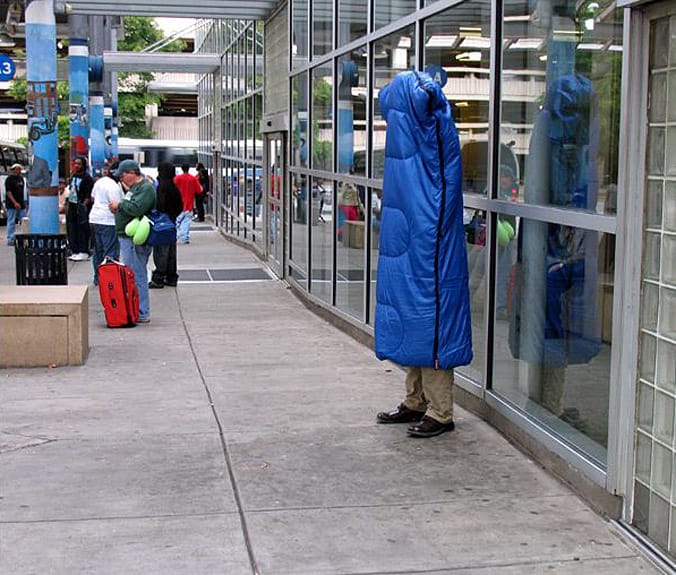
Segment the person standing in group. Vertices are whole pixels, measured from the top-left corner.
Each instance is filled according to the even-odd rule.
[[[210,188],[209,174],[203,164],[200,161],[196,166],[198,180],[201,187],[201,193],[197,194],[195,197],[197,216],[197,222],[205,222],[205,204]]]
[[[167,214],[174,223],[183,209],[183,203],[180,191],[174,183],[175,171],[174,165],[169,162],[163,162],[158,167],[157,210]],[[176,287],[178,281],[177,266],[177,255],[176,242],[166,245],[157,245],[153,247],[153,258],[155,266],[148,288],[153,289],[160,289],[166,286]]]
[[[180,192],[183,204],[183,210],[179,215],[176,221],[178,239],[184,244],[190,244],[190,226],[193,214],[195,196],[202,191],[198,178],[189,173],[190,166],[186,163],[181,166],[182,174],[175,176],[174,181]]]
[[[104,165],[103,176],[96,181],[92,190],[93,205],[89,217],[93,238],[93,256],[92,261],[94,273],[93,285],[98,286],[98,268],[107,256],[116,260],[120,257],[120,246],[115,227],[115,217],[109,209],[110,202],[122,200],[122,190],[119,184],[112,175],[115,166]]]
[[[454,430],[453,401],[454,367],[470,363],[472,359],[471,319],[469,304],[468,273],[463,214],[461,159],[459,140],[449,104],[441,86],[427,74],[411,71],[398,74],[379,94],[380,111],[387,124],[382,202],[382,216],[376,286],[375,347],[377,358],[393,361],[407,368],[404,400],[394,409],[376,414],[377,421],[384,424],[411,423],[407,431],[410,437],[427,438]]]
[[[66,212],[66,221],[68,241],[71,252],[69,259],[76,261],[83,261],[90,259],[90,236],[89,213],[92,204],[91,193],[94,183],[93,179],[87,172],[87,160],[83,157],[76,157],[72,163],[72,173],[70,182]]]
[[[26,212],[25,191],[25,182],[22,173],[22,166],[16,162],[10,168],[10,174],[5,181],[5,187],[6,195],[5,200],[7,215],[7,242],[8,246],[13,246],[15,242],[15,236],[16,222],[24,217]]]
[[[141,172],[139,164],[133,160],[122,160],[114,174],[122,185],[125,192],[123,199],[119,201],[114,199],[109,205],[109,210],[115,214],[115,225],[120,244],[121,262],[130,267],[134,274],[135,281],[139,294],[139,315],[137,323],[150,323],[150,301],[148,283],[147,266],[152,248],[146,244],[138,245],[134,244],[131,237],[126,236],[125,231],[126,226],[132,219],[146,215],[156,206],[156,195],[152,184],[148,182]]]

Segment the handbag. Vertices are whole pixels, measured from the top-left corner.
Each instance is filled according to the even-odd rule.
[[[176,242],[177,236],[176,225],[167,214],[153,209],[147,216],[150,222],[150,232],[147,241],[147,245],[152,246],[156,246],[169,245]]]

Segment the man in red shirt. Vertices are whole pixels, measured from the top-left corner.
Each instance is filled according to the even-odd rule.
[[[178,239],[184,244],[189,244],[190,227],[193,215],[194,203],[195,196],[203,191],[197,177],[189,174],[190,165],[186,163],[181,166],[183,173],[174,177],[174,181],[181,194],[183,205],[183,210],[176,219],[177,235]]]

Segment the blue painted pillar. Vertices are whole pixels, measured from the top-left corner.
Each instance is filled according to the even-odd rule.
[[[59,230],[58,205],[58,156],[56,68],[56,29],[53,0],[26,0],[26,15],[27,103],[29,152],[32,156],[27,179],[30,205],[30,233],[56,234]]]
[[[89,54],[88,41],[87,16],[71,15],[69,19],[70,30],[69,45],[69,96],[70,130],[70,158],[71,164],[76,157],[83,157],[88,158],[89,152],[89,115],[88,111],[89,97],[89,79],[88,62]]]
[[[90,98],[89,102],[91,119],[90,124],[91,158],[91,175],[96,178],[101,176],[105,160],[105,135],[104,112],[103,95],[101,91],[92,89],[90,93]]]

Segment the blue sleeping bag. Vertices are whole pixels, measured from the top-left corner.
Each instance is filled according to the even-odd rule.
[[[462,177],[460,146],[449,104],[439,85],[428,74],[411,71],[400,74],[379,93],[380,110],[387,123],[387,131],[376,293],[375,348],[378,359],[388,359],[404,366],[448,368],[468,364],[472,359],[471,324],[461,185]]]

